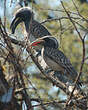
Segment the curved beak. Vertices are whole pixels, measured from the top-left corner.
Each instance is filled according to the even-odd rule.
[[[12,21],[11,26],[10,24],[10,28],[12,32],[13,35],[15,32],[15,30],[17,26],[21,21],[22,23],[22,19],[19,17],[20,18],[15,17]]]
[[[37,39],[30,44],[30,47],[40,45],[44,43],[45,42],[45,38],[49,38],[53,36],[45,36],[41,38],[39,38]]]
[[[44,42],[44,40],[40,38],[41,39],[38,39],[34,41],[30,44],[30,47],[35,46],[41,45],[42,42]]]

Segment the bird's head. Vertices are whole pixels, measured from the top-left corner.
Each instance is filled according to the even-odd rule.
[[[59,45],[58,42],[55,37],[48,36],[44,36],[44,37],[38,39],[32,42],[30,46],[33,47],[34,46],[38,46],[39,45],[40,46],[41,45],[45,47],[48,47],[57,49]]]
[[[29,29],[29,24],[30,22],[33,18],[33,13],[31,9],[32,8],[26,7],[22,8],[20,8],[16,13],[14,19],[13,19],[11,24],[10,27],[12,31],[12,34],[16,33],[15,32],[15,30],[19,23],[20,24],[22,22],[24,22],[27,32]]]

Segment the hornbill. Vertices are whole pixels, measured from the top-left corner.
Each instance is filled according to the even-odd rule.
[[[22,8],[21,8],[17,11],[15,16],[14,19],[13,19],[10,27],[12,31],[12,34],[16,33],[15,32],[15,30],[18,24],[21,24],[19,23],[24,22],[26,30],[26,31],[28,34],[28,35],[30,42],[34,41],[35,39],[40,38],[44,36],[51,35],[49,31],[40,23],[35,20],[34,19],[34,14],[31,9],[32,8],[26,7]]]
[[[12,31],[12,34],[16,33],[15,32],[16,27],[22,22],[24,23],[28,37],[30,42],[31,42],[38,38],[42,38],[41,37],[49,35],[50,37],[51,33],[46,29],[48,28],[45,27],[40,23],[34,19],[34,14],[30,7],[23,7],[25,8],[21,8],[18,10],[17,11],[15,15],[14,19],[13,19],[11,24],[10,27]],[[45,63],[43,59],[42,60],[41,56],[39,56],[41,52],[41,47],[37,47],[37,45],[35,49],[38,53],[36,55],[38,59],[38,62],[40,63],[44,62],[42,63]],[[46,63],[44,69],[48,67],[47,66]]]
[[[41,45],[43,46],[41,52],[41,54],[44,60],[49,67],[54,71],[60,72],[64,74],[70,79],[71,79],[73,83],[75,81],[78,74],[72,65],[70,61],[65,55],[63,52],[58,49],[59,45],[58,46],[58,42],[54,37],[50,37],[46,36],[41,38],[35,40],[35,41],[31,43],[30,47],[32,47],[36,46]],[[79,83],[78,81],[78,85],[81,85],[80,81]]]

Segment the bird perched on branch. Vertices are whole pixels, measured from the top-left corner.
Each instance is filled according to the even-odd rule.
[[[14,19],[13,19],[10,27],[12,31],[12,34],[16,33],[15,32],[15,30],[19,23],[20,24],[22,22],[24,22],[26,30],[26,31],[28,34],[28,35],[30,42],[34,41],[35,39],[43,37],[48,35],[52,35],[50,33],[46,28],[47,27],[45,27],[40,23],[35,20],[34,19],[34,14],[32,10],[30,9],[32,8],[26,7],[22,8],[21,8],[18,10],[17,11],[15,15]]]
[[[45,27],[40,23],[34,19],[34,14],[32,10],[30,9],[32,8],[26,7],[22,8],[21,8],[18,10],[17,11],[15,15],[14,19],[13,19],[10,27],[12,31],[12,34],[14,34],[17,26],[22,22],[24,23],[28,37],[30,42],[34,41],[35,39],[43,37],[49,35],[50,36],[51,35],[49,31],[48,31],[46,27]],[[41,57],[42,56],[39,56],[41,52],[41,47],[38,48],[37,45],[35,49],[38,53],[36,55],[38,59],[38,62],[44,64],[45,66],[46,69],[47,67],[47,66],[44,61]]]
[[[47,36],[40,38],[31,43],[31,46],[35,46],[42,45],[43,47],[41,53],[42,56],[48,66],[54,71],[59,71],[64,74],[68,77],[70,78],[68,79],[70,79],[74,82],[75,81],[78,74],[72,65],[69,59],[65,56],[63,52],[58,49],[59,45],[58,46],[58,42],[54,37],[50,37]],[[77,83],[80,84],[80,82]]]

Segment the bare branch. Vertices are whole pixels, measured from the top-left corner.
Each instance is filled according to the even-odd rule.
[[[23,96],[27,105],[28,109],[31,109],[32,110],[32,107],[30,99],[25,89],[25,84],[23,79],[23,75],[21,74],[23,74],[21,64],[20,66],[18,59],[17,61],[17,57],[15,53],[14,52],[13,48],[11,44],[11,40],[9,38],[7,33],[6,32],[5,28],[2,23],[0,18],[0,30],[5,43],[7,44],[7,48],[9,49],[9,55],[11,59],[12,61],[13,59],[13,63],[12,63],[14,67],[16,74],[18,71],[22,85],[21,83],[20,87],[21,85],[24,89],[23,94]],[[4,30],[4,31],[3,32],[3,30]]]
[[[75,28],[75,30],[76,30],[78,34],[80,39],[81,39],[83,48],[83,52],[81,66],[80,67],[80,71],[75,81],[74,87],[71,93],[69,98],[66,103],[66,107],[67,106],[73,95],[73,93],[76,87],[76,85],[82,73],[82,71],[84,63],[85,59],[84,61],[85,57],[85,44],[84,40],[78,30],[75,24],[71,18],[70,15],[66,9],[62,1],[61,2],[62,6],[64,9],[69,18],[69,19],[72,23]]]

